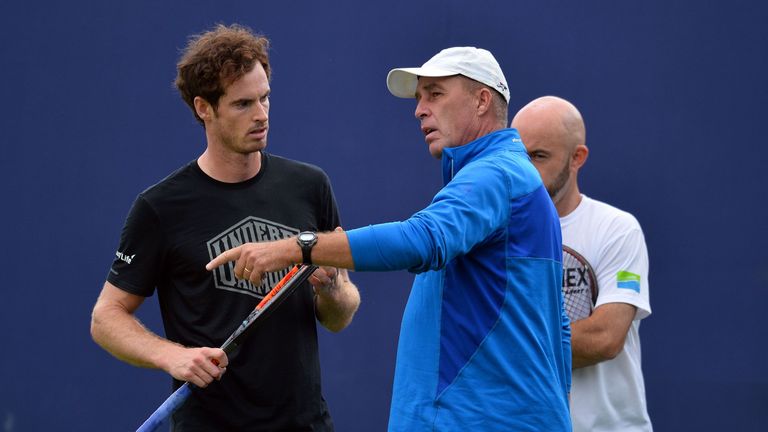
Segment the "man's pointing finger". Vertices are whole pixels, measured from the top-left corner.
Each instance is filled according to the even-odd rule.
[[[235,261],[239,258],[240,254],[240,250],[241,246],[225,251],[215,258],[209,262],[206,266],[206,270],[210,271],[219,266],[228,262]]]

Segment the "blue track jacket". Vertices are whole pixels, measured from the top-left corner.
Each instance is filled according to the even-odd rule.
[[[400,334],[389,426],[389,431],[571,431],[567,397],[570,385],[571,358],[569,321],[563,310],[561,291],[561,238],[559,220],[554,206],[515,129],[502,129],[460,147],[443,149],[442,164],[445,185],[426,208],[405,221],[369,226],[347,232],[356,271],[379,271],[406,269],[417,273],[404,314]]]

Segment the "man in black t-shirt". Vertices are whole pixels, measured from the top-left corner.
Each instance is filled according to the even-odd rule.
[[[116,357],[133,365],[161,369],[173,376],[176,387],[184,380],[195,384],[192,397],[173,415],[174,431],[211,431],[334,430],[321,390],[315,318],[331,331],[339,331],[350,323],[359,304],[359,293],[344,269],[321,268],[289,298],[249,336],[249,340],[228,357],[219,347],[288,269],[281,270],[254,282],[244,274],[235,274],[233,265],[220,267],[209,273],[204,265],[224,251],[245,243],[276,240],[294,236],[303,231],[330,231],[339,228],[339,215],[329,180],[320,168],[266,153],[271,71],[267,55],[268,41],[241,26],[220,26],[191,40],[178,64],[177,88],[205,130],[208,145],[202,155],[138,195],[126,220],[116,257],[93,311],[91,332],[95,341]],[[157,290],[167,340],[154,334],[135,318],[134,311]]]

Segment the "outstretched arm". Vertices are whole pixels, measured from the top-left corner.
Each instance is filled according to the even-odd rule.
[[[167,340],[153,333],[141,324],[134,314],[143,301],[143,297],[128,293],[110,283],[106,282],[92,312],[91,333],[94,341],[117,358],[135,366],[162,369],[178,380],[190,382],[199,387],[205,387],[215,379],[220,379],[228,363],[226,354],[220,348],[187,348]],[[219,366],[213,365],[212,360],[218,361]]]
[[[302,262],[301,250],[294,237],[271,242],[247,243],[228,250],[222,253],[207,264],[206,269],[210,271],[219,266],[228,262],[235,262],[234,273],[237,278],[247,280],[258,285],[265,273],[286,268],[294,264]],[[348,240],[345,232],[341,231],[326,233],[318,233],[318,243],[312,248],[311,256],[313,264],[338,268],[353,269],[354,265]]]
[[[313,264],[324,266],[317,270],[309,279],[315,290],[316,296],[316,315],[321,324],[333,332],[337,332],[349,325],[360,303],[360,297],[357,288],[350,280],[346,269],[354,267],[347,235],[338,227],[334,232],[318,234],[318,242],[312,249],[311,256]],[[259,284],[264,273],[281,269],[302,261],[301,250],[294,237],[271,242],[249,243],[227,250],[206,265],[207,271],[231,261],[235,261],[234,273],[237,278],[250,280],[254,284]]]

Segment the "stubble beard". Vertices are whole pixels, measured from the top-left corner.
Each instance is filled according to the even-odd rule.
[[[256,141],[250,139],[246,136],[238,139],[237,137],[230,135],[222,135],[221,140],[224,144],[225,148],[228,148],[231,152],[246,155],[259,152],[266,148],[267,142],[267,136],[260,140]]]
[[[555,201],[557,196],[562,190],[570,178],[570,157],[566,159],[566,164],[561,170],[551,184],[546,187],[547,190],[551,198]]]

